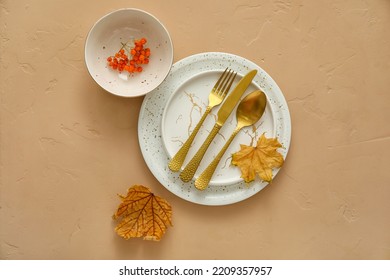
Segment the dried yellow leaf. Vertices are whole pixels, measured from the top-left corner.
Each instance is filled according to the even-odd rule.
[[[119,195],[122,201],[113,217],[116,221],[119,217],[121,219],[115,230],[118,235],[126,239],[138,237],[143,237],[144,240],[148,240],[159,241],[165,233],[169,225],[172,226],[172,207],[166,200],[153,194],[149,188],[141,185],[136,185],[129,188],[126,196]]]
[[[272,169],[277,168],[282,166],[284,162],[283,156],[276,150],[282,147],[277,138],[266,138],[264,134],[262,134],[257,143],[255,147],[250,146],[242,145],[240,150],[232,155],[232,164],[239,167],[241,171],[241,177],[248,183],[255,180],[256,174],[264,181],[271,182],[273,177]]]

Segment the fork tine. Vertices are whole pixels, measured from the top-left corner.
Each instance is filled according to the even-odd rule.
[[[225,75],[223,79],[219,85],[216,90],[216,93],[219,94],[219,91],[220,93],[222,89],[226,87],[226,83],[230,76],[232,72],[230,69],[226,68],[226,69],[224,73],[226,72],[226,75]],[[226,70],[227,70],[228,70],[227,73]]]
[[[228,70],[228,69],[227,67],[220,77],[214,86],[212,90],[215,91],[216,91],[219,86],[221,82],[224,78],[226,73]]]
[[[224,88],[222,92],[222,95],[224,98],[229,91],[237,74],[238,73],[232,72],[231,73],[231,74],[229,78],[231,80],[228,80],[226,84],[226,88]]]
[[[234,72],[229,70],[229,72],[224,81],[224,82],[223,86],[222,84],[217,93],[217,94],[223,97],[224,97],[229,90],[232,83],[235,77]]]

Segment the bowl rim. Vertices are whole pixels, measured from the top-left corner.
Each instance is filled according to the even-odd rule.
[[[88,74],[90,75],[94,82],[104,90],[116,96],[127,98],[135,98],[143,96],[152,91],[160,85],[165,79],[169,74],[173,65],[174,57],[174,48],[172,39],[170,34],[168,30],[162,22],[155,16],[149,12],[138,8],[119,8],[108,13],[98,18],[90,28],[85,38],[84,47],[84,63],[87,69]],[[161,82],[154,87],[147,91],[134,95],[123,95],[108,89],[104,87],[95,79],[90,70],[89,64],[87,61],[87,50],[88,42],[90,38],[92,32],[97,25],[106,18],[111,16],[116,13],[124,11],[133,11],[142,13],[152,18],[159,23],[162,28],[166,33],[169,40],[168,41],[170,48],[170,55],[171,59],[168,61],[169,65],[170,65],[166,74],[162,77]]]

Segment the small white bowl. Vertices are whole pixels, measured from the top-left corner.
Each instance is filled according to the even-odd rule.
[[[105,90],[115,95],[125,97],[132,97],[143,96],[160,85],[168,74],[171,68],[173,61],[173,45],[169,33],[162,23],[154,16],[144,11],[137,9],[128,8],[115,11],[104,16],[95,23],[87,35],[85,46],[85,62],[88,70],[93,79]],[[145,37],[147,41],[144,48],[150,48],[151,52],[150,58],[148,64],[142,65],[143,72],[130,74],[126,70],[121,73],[109,67],[107,62],[107,58],[115,54],[123,46],[121,44],[133,39],[140,39]]]

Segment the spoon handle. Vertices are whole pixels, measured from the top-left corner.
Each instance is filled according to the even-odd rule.
[[[207,188],[210,181],[222,157],[239,131],[240,131],[241,127],[237,127],[233,132],[232,134],[223,147],[217,155],[213,160],[195,181],[195,187],[200,190],[203,190]]]
[[[211,110],[211,106],[207,106],[205,113],[202,116],[200,120],[192,132],[189,137],[179,150],[171,160],[169,163],[168,167],[173,171],[179,171],[187,155],[193,141],[204,121]]]
[[[213,139],[214,139],[221,127],[222,126],[217,123],[216,123],[211,131],[205,141],[191,160],[180,174],[180,176],[181,180],[185,182],[189,182],[193,177],[202,159]]]

